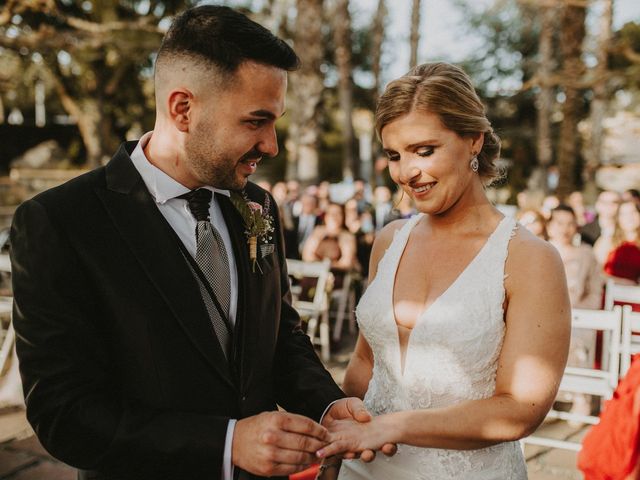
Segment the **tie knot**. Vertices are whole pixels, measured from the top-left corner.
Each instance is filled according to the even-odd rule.
[[[189,209],[197,221],[209,221],[209,208],[213,193],[212,191],[204,188],[200,188],[179,196],[179,198],[187,200]]]

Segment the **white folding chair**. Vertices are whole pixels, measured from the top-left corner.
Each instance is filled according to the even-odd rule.
[[[2,272],[11,273],[11,267],[10,258],[8,254],[0,254],[0,272]]]
[[[321,356],[324,361],[330,360],[330,351],[328,303],[328,286],[330,275],[330,260],[326,259],[321,262],[304,262],[299,260],[287,259],[287,267],[289,276],[298,280],[305,278],[316,279],[314,296],[311,301],[299,298],[299,293],[294,295],[293,306],[303,318],[307,318],[307,332],[313,344],[319,344],[321,348]],[[319,329],[319,338],[316,334]]]
[[[12,297],[1,296],[0,299],[0,376],[2,375],[6,363],[11,353],[14,344],[15,336],[11,319],[12,307]],[[8,325],[6,331],[4,327],[5,322]],[[7,322],[4,321],[8,318]]]
[[[349,330],[351,334],[355,334],[355,312],[356,294],[354,286],[354,273],[348,272],[344,275],[342,289],[332,291],[332,299],[336,305],[336,319],[333,334],[333,340],[337,342],[341,337],[345,315],[349,315]]]
[[[624,305],[622,312],[622,326],[620,352],[620,377],[622,378],[627,372],[630,366],[632,355],[640,353],[640,312],[633,312],[631,305]]]
[[[636,285],[628,285],[616,284],[613,280],[609,279],[606,283],[604,309],[607,310],[612,310],[616,302],[621,303],[627,303],[640,304],[640,286]]]
[[[618,382],[618,367],[620,355],[621,315],[621,307],[615,306],[612,311],[572,309],[572,329],[584,329],[607,332],[611,342],[607,348],[603,350],[603,355],[607,355],[607,363],[602,357],[602,369],[590,368],[566,367],[560,386],[560,391],[598,396],[603,400],[609,399],[613,394]],[[522,440],[523,443],[577,451],[582,447],[580,443],[546,437],[535,434]],[[594,425],[599,421],[598,417],[591,415],[584,415],[551,409],[546,418],[551,418]]]

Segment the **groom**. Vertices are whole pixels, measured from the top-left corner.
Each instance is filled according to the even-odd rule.
[[[136,142],[125,142],[107,165],[25,202],[15,213],[11,239],[15,301],[14,319],[28,418],[44,447],[56,457],[80,470],[79,479],[225,479],[288,475],[317,460],[314,453],[328,443],[328,431],[315,421],[341,418],[370,419],[359,399],[347,399],[320,363],[292,308],[277,206],[266,192],[246,180],[263,158],[277,155],[275,121],[283,115],[287,72],[297,67],[298,58],[288,45],[242,15],[226,7],[204,6],[188,10],[176,18],[158,53],[155,76],[157,117],[154,129]],[[254,229],[245,227],[254,214],[259,221]]]

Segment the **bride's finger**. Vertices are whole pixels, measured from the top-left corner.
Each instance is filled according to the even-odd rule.
[[[324,458],[340,454],[351,451],[350,444],[345,440],[337,440],[327,445],[315,453],[318,458]]]
[[[387,443],[389,444],[384,444],[381,449],[382,453],[387,456],[391,457],[397,453],[397,445],[395,444]]]
[[[360,460],[364,462],[365,463],[369,463],[373,461],[375,459],[376,455],[375,451],[371,450],[364,450],[360,455]]]

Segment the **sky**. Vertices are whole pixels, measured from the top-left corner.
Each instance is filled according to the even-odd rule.
[[[454,0],[422,0],[421,13],[421,37],[418,55],[419,63],[433,60],[460,61],[468,57],[473,50],[481,47],[481,40],[473,35],[464,22],[464,16]],[[408,70],[409,58],[409,35],[412,0],[387,0],[390,18],[388,29],[389,39],[399,47],[391,49],[391,56],[388,50],[386,58],[388,65],[384,72],[383,84],[403,74]],[[640,22],[640,0],[614,0],[614,30],[629,21]],[[377,0],[352,0],[352,17],[354,22],[364,22],[364,25],[370,24],[377,6]],[[493,4],[495,0],[467,0],[468,8],[483,9]],[[593,5],[597,8],[598,1],[595,0]]]

